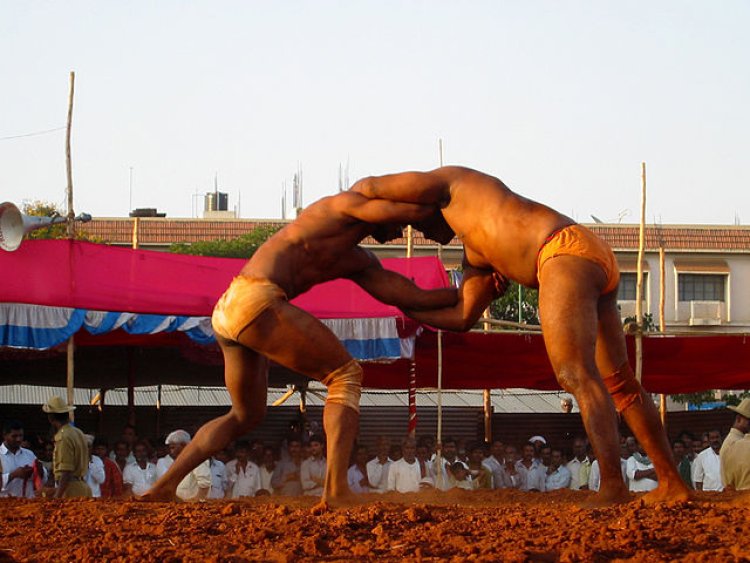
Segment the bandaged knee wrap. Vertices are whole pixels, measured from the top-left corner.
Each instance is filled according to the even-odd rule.
[[[360,409],[359,404],[361,392],[363,370],[356,360],[351,361],[332,372],[325,378],[321,382],[327,387],[328,391],[327,402],[333,403],[349,407],[359,413]]]
[[[641,391],[642,387],[635,377],[632,370],[626,361],[617,371],[602,379],[611,395],[618,413],[621,413],[636,401],[642,401]]]

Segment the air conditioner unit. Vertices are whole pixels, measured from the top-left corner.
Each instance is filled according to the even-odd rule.
[[[720,301],[690,301],[690,311],[689,326],[716,326],[722,324],[723,303]]]

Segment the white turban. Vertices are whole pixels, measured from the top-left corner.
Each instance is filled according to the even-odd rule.
[[[191,437],[189,433],[184,430],[180,429],[174,431],[168,435],[165,441],[165,444],[187,444],[191,442]]]

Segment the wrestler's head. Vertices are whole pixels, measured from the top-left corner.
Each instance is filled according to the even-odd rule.
[[[375,225],[372,234],[373,237],[377,242],[382,244],[395,239],[403,237],[403,225],[395,223],[387,223]]]
[[[451,227],[446,222],[440,210],[436,210],[431,216],[419,222],[414,224],[414,227],[420,231],[428,238],[440,244],[448,244],[454,238],[455,234]]]

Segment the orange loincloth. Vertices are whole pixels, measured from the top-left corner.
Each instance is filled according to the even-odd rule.
[[[277,285],[264,278],[253,278],[245,276],[236,276],[229,287],[216,304],[212,316],[212,325],[216,334],[232,341],[237,341],[239,334],[276,301],[287,300],[285,292]]]
[[[587,228],[581,225],[574,224],[563,228],[551,234],[540,249],[537,258],[537,279],[540,279],[542,268],[546,261],[557,256],[577,256],[590,261],[600,266],[606,275],[607,282],[601,294],[606,294],[616,289],[619,283],[620,275],[616,259],[610,246]]]

